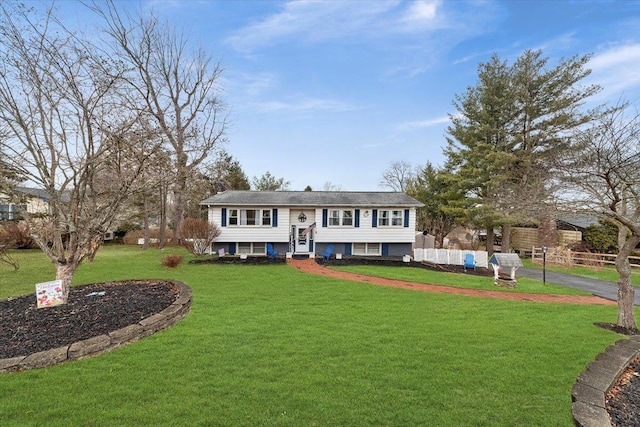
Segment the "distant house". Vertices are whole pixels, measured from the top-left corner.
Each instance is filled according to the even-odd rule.
[[[17,220],[22,219],[22,212],[26,212],[30,214],[47,213],[49,206],[49,199],[48,195],[44,190],[19,186],[13,189],[14,193],[21,200],[16,203],[16,199],[12,198],[5,194],[0,194],[0,221],[13,220]]]
[[[260,191],[224,191],[205,200],[200,204],[208,207],[208,220],[220,226],[221,233],[212,247],[213,252],[223,249],[224,253],[266,255],[266,245],[270,244],[280,253],[287,252],[298,255],[314,256],[323,252],[332,244],[335,252],[347,255],[386,256],[401,256],[411,254],[415,233],[416,209],[424,204],[401,192],[334,192]]]

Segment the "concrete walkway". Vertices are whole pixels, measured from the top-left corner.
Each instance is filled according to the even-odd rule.
[[[613,301],[617,301],[617,295],[618,285],[615,283],[561,273],[553,272],[546,270],[546,282],[585,291],[597,296]],[[525,277],[539,280],[543,280],[543,273],[541,269],[522,268],[517,269],[517,276]],[[640,307],[640,289],[636,289],[635,296],[635,305]]]

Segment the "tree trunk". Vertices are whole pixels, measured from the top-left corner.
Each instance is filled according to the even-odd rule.
[[[494,232],[493,227],[487,227],[487,243],[486,241],[488,256],[491,257],[494,251]]]
[[[162,183],[160,187],[160,219],[158,241],[158,249],[163,249],[166,243],[166,228],[167,224],[166,219],[167,193],[167,191],[164,183]]]
[[[150,234],[149,223],[149,202],[146,193],[143,197],[143,241],[143,245],[142,249],[146,251],[149,247]]]
[[[184,217],[185,205],[185,201],[184,192],[185,194],[184,186],[178,184],[177,188],[174,189],[173,212],[172,223],[173,221],[174,239],[175,240],[174,244],[178,245],[182,245],[182,225]]]
[[[502,226],[502,231],[501,252],[504,253],[509,253],[511,252],[510,243],[511,225],[505,224],[503,225]]]
[[[548,215],[544,215],[540,220],[540,223],[538,229],[538,237],[539,245],[543,247],[554,247],[558,246],[558,233],[556,221],[555,219]]]
[[[67,303],[71,284],[72,279],[76,269],[77,265],[73,263],[57,263],[56,266],[56,279],[62,281],[63,299],[65,304]]]
[[[634,299],[635,291],[631,283],[631,267],[628,258],[632,251],[640,241],[640,236],[636,235],[627,238],[628,229],[625,227],[620,227],[619,232],[619,252],[616,259],[616,269],[619,275],[618,284],[618,316],[617,325],[621,327],[633,330],[637,329],[634,311]]]

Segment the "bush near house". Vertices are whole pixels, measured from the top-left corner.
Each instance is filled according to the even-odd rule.
[[[36,247],[35,241],[31,238],[28,223],[21,221],[7,221],[0,224],[0,245],[12,249],[31,249]]]

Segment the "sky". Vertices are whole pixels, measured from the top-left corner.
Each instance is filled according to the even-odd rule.
[[[455,97],[477,83],[477,68],[495,53],[510,64],[527,49],[541,49],[551,67],[564,57],[593,54],[588,66],[593,72],[584,83],[599,83],[604,89],[590,102],[617,104],[622,98],[640,108],[640,1],[515,1],[475,0],[471,1],[339,0],[307,1],[155,0],[117,3],[134,11],[153,8],[156,14],[187,30],[192,42],[205,47],[224,69],[220,82],[220,95],[228,108],[230,125],[225,148],[240,164],[250,180],[267,172],[291,182],[290,190],[303,190],[308,186],[317,191],[329,186],[346,191],[387,191],[379,182],[393,161],[420,167],[428,162],[441,167],[445,159],[442,151]],[[59,1],[60,12],[72,19],[82,19],[76,1]]]

